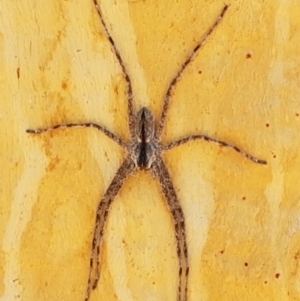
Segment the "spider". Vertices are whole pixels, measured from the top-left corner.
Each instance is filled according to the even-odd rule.
[[[144,106],[134,115],[132,86],[131,81],[122,59],[119,51],[112,37],[104,20],[102,11],[96,0],[92,0],[112,49],[121,68],[122,73],[126,82],[127,92],[126,90],[129,120],[129,125],[130,142],[127,142],[101,125],[89,122],[83,123],[71,123],[55,125],[51,127],[38,129],[27,129],[27,133],[38,134],[58,129],[74,127],[91,127],[95,128],[106,135],[113,140],[127,151],[127,156],[117,171],[112,181],[101,199],[97,208],[90,261],[90,267],[85,298],[84,300],[88,301],[91,291],[96,288],[100,275],[100,249],[102,242],[102,238],[108,215],[111,205],[122,186],[125,180],[137,170],[150,170],[153,176],[159,181],[161,188],[163,194],[173,218],[176,239],[178,260],[178,278],[177,301],[187,301],[188,280],[189,268],[188,253],[185,229],[185,218],[173,185],[170,175],[161,155],[163,152],[186,143],[200,139],[218,144],[221,146],[230,148],[255,163],[262,164],[268,164],[265,160],[260,159],[244,151],[240,148],[230,143],[202,134],[196,134],[188,136],[167,144],[163,144],[160,142],[165,123],[167,113],[173,90],[185,69],[190,63],[198,51],[222,20],[228,8],[228,4],[223,7],[213,24],[211,25],[202,38],[194,48],[170,83],[165,94],[161,116],[157,128],[155,128],[154,117],[149,109]]]

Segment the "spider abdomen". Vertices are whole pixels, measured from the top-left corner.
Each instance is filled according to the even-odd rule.
[[[151,143],[145,142],[138,142],[140,143],[136,143],[133,147],[132,158],[136,165],[139,169],[150,169],[152,164],[155,160],[157,156],[157,148],[155,144],[150,142]]]

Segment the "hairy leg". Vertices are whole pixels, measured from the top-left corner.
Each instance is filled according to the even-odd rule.
[[[162,190],[170,211],[173,217],[175,229],[177,245],[177,252],[179,263],[179,269],[178,290],[177,301],[187,301],[188,278],[189,270],[188,254],[186,238],[185,227],[185,218],[174,188],[172,182],[171,178],[165,165],[163,161],[159,156],[156,160],[152,165],[152,170],[154,175],[158,180],[161,186]]]
[[[115,198],[122,186],[127,177],[135,171],[136,167],[132,159],[128,156],[124,161],[118,170],[107,190],[101,200],[98,206],[96,213],[96,218],[93,238],[92,243],[92,248],[90,262],[90,268],[85,300],[86,301],[89,299],[90,294],[91,290],[96,288],[100,275],[100,260],[99,256],[103,233],[107,218],[110,207]]]
[[[229,6],[225,5],[219,14],[217,18],[204,35],[200,41],[194,48],[186,60],[182,65],[180,69],[172,80],[167,89],[164,99],[163,107],[159,124],[155,137],[159,141],[163,130],[171,96],[172,91],[176,85],[176,84],[181,77],[182,74],[186,68],[190,63],[198,51],[204,44],[217,26],[220,23],[224,16],[226,11],[227,11],[228,7]]]
[[[244,151],[240,148],[234,145],[214,138],[204,135],[198,134],[200,135],[191,135],[178,140],[168,144],[164,146],[162,146],[162,150],[168,150],[186,143],[197,140],[203,140],[219,144],[221,146],[230,148],[237,152],[241,155],[254,162],[254,163],[263,164],[267,164],[267,161],[258,158]]]
[[[135,119],[133,107],[133,96],[131,80],[125,67],[125,65],[121,57],[120,51],[118,49],[113,38],[112,37],[104,20],[102,11],[99,4],[98,4],[97,0],[93,0],[94,5],[96,9],[98,15],[104,28],[106,36],[110,43],[114,53],[118,61],[125,79],[127,87],[127,100],[128,110],[129,126],[129,130],[131,139],[133,139],[135,135],[134,129],[135,127]]]
[[[126,148],[127,144],[119,137],[108,130],[104,127],[100,125],[93,123],[71,123],[67,124],[60,124],[50,127],[46,128],[32,129],[27,129],[26,131],[27,133],[38,134],[51,131],[58,129],[64,129],[74,127],[88,127],[95,128],[100,131],[113,140],[118,144],[124,148]]]

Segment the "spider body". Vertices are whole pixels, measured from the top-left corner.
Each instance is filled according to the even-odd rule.
[[[51,127],[38,129],[28,129],[27,133],[38,134],[58,129],[76,127],[95,128],[113,140],[126,150],[128,154],[116,173],[113,179],[99,203],[96,212],[95,224],[91,252],[89,273],[86,292],[84,299],[86,301],[89,299],[91,291],[96,288],[100,275],[100,252],[104,230],[111,205],[126,179],[138,169],[145,170],[150,169],[152,174],[158,181],[161,187],[162,192],[173,220],[175,233],[177,254],[178,258],[178,272],[177,301],[187,301],[189,265],[185,225],[185,218],[168,170],[161,156],[161,153],[178,146],[197,140],[201,140],[213,143],[223,147],[228,147],[254,163],[263,164],[268,163],[244,151],[235,145],[204,134],[193,134],[167,144],[160,143],[162,133],[173,89],[187,66],[192,60],[195,55],[223,18],[229,6],[225,5],[214,22],[191,52],[169,84],[164,99],[162,113],[157,126],[155,129],[154,117],[149,109],[142,107],[135,116],[133,108],[131,81],[121,57],[120,53],[113,40],[105,23],[101,9],[96,0],[93,0],[94,5],[112,49],[121,67],[122,72],[127,85],[127,96],[129,123],[130,143],[125,143],[122,138],[108,130],[105,126],[90,122],[59,124]]]
[[[135,122],[136,120],[136,128],[134,140],[135,142],[129,148],[129,154],[132,154],[131,157],[134,162],[136,167],[140,169],[150,169],[152,164],[156,159],[159,152],[159,146],[154,137],[155,131],[154,122],[154,118],[151,111],[148,108],[144,107],[137,112]]]

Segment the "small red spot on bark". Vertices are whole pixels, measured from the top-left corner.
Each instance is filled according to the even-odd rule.
[[[67,88],[67,83],[64,81],[63,80],[61,86],[63,90],[66,90]]]

